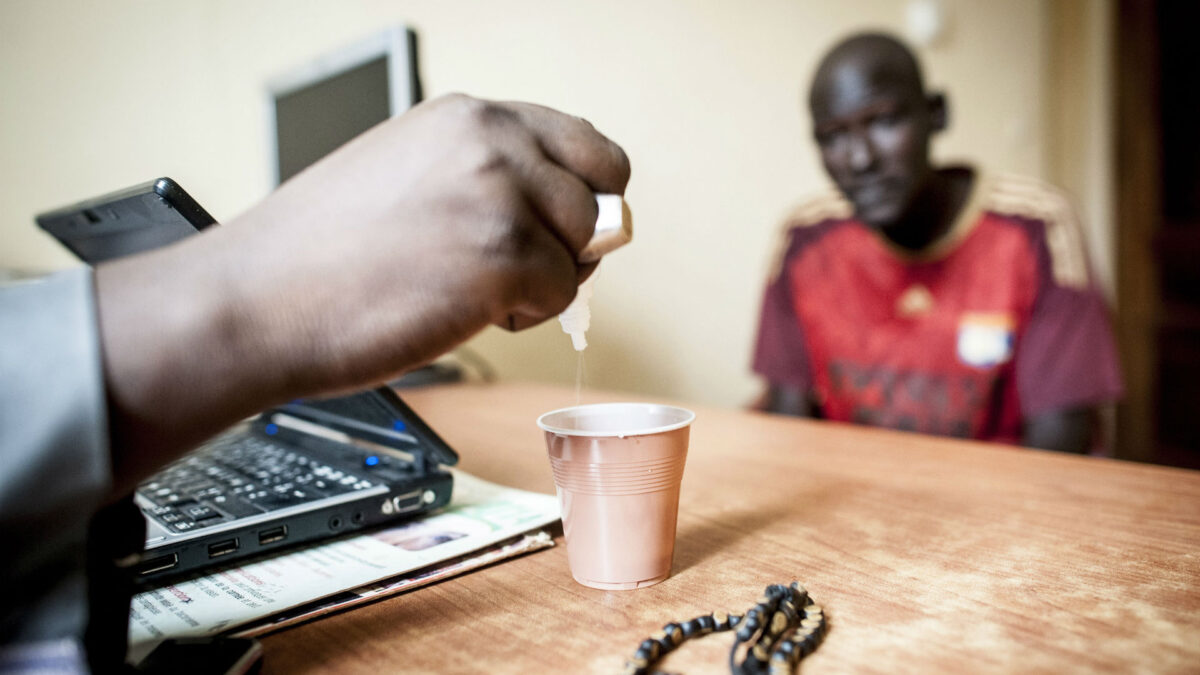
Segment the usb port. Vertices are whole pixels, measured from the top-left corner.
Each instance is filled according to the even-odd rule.
[[[178,565],[178,554],[170,554],[149,559],[142,562],[138,565],[138,575],[143,576],[171,569]]]
[[[234,538],[209,545],[208,550],[209,558],[217,558],[235,552],[239,546],[238,538]]]
[[[392,502],[395,513],[402,513],[417,509],[421,504],[421,491],[418,490],[393,497]]]
[[[280,526],[270,529],[258,532],[258,539],[260,546],[284,540],[287,535],[287,526]]]

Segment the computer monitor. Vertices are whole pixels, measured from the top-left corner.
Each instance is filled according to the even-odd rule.
[[[417,65],[417,36],[410,28],[398,26],[322,56],[269,80],[267,84],[273,177],[275,184],[281,183],[359,134],[391,116],[399,115],[420,101],[422,92]]]

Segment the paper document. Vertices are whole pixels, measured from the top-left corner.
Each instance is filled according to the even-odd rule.
[[[554,545],[551,535],[544,530],[520,536],[514,539],[466,556],[415,572],[368,585],[308,603],[272,616],[260,622],[248,625],[232,632],[233,637],[254,637],[297,624],[320,616],[366,603],[392,595],[417,588],[510,558]]]
[[[559,520],[557,497],[498,486],[455,470],[452,503],[441,512],[387,529],[299,549],[135,595],[131,605],[129,640],[131,661],[137,662],[164,638],[212,636],[242,627],[253,635],[384,594],[393,593],[518,554],[551,545],[547,538],[516,541],[473,558],[469,555]],[[447,561],[454,563],[407,581],[395,577]],[[286,617],[275,622],[262,620],[303,605],[301,616]],[[314,601],[347,591],[354,593],[322,605]],[[363,587],[390,580],[373,591]]]

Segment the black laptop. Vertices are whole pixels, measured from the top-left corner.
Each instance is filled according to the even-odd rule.
[[[146,549],[135,571],[140,578],[151,581],[304,542],[309,542],[387,522],[449,504],[453,477],[440,466],[456,464],[458,456],[390,389],[383,387],[347,397],[318,401],[298,401],[271,409],[211,440],[140,484],[134,499],[147,518]]]
[[[381,387],[349,396],[319,400],[298,400],[272,409],[217,436],[139,485],[134,498],[147,520],[146,551],[132,569],[139,582],[152,585],[221,564],[419,514],[449,504],[453,477],[441,467],[457,463],[458,455],[389,388]],[[160,179],[38,216],[37,223],[89,264],[163,246],[193,234],[215,222],[180,186],[167,178]]]

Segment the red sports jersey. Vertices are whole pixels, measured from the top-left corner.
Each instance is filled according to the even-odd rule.
[[[1010,442],[1021,440],[1022,420],[1044,412],[1093,405],[1120,397],[1120,375],[1105,302],[1091,282],[1081,233],[1070,206],[1059,193],[1032,181],[1017,178],[989,179],[977,177],[970,201],[948,234],[916,254],[891,245],[878,233],[852,218],[850,204],[835,196],[809,202],[789,222],[783,256],[765,294],[753,368],[773,384],[796,386],[808,391],[826,418],[928,433]]]

